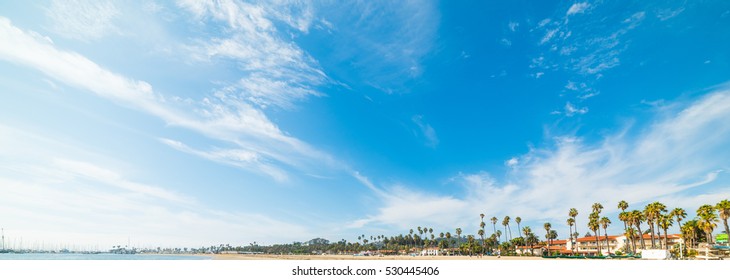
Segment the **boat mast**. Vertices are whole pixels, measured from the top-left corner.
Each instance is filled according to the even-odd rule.
[[[0,249],[4,251],[5,250],[4,237],[4,228],[0,228],[0,233],[2,236],[2,249]]]

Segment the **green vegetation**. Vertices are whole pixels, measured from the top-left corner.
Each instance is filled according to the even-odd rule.
[[[438,249],[440,255],[459,255],[496,254],[498,249],[501,255],[517,255],[518,248],[529,249],[520,251],[529,256],[535,247],[548,246],[547,256],[552,256],[561,254],[549,248],[558,237],[558,233],[548,221],[542,225],[546,233],[542,242],[529,226],[521,226],[523,221],[521,217],[515,217],[519,236],[513,238],[510,225],[511,217],[506,215],[502,220],[503,232],[496,229],[497,217],[489,218],[493,226],[492,233],[487,233],[485,216],[482,212],[479,216],[477,232],[463,236],[462,227],[455,228],[456,238],[449,232],[434,234],[434,228],[423,226],[408,230],[406,234],[390,236],[380,235],[375,236],[359,235],[351,242],[344,239],[333,243],[325,239],[317,238],[304,242],[263,246],[253,243],[248,246],[236,246],[222,245],[190,250],[189,252],[198,252],[219,253],[225,251],[235,251],[243,253],[286,254],[419,254],[424,250]],[[693,248],[702,242],[713,243],[713,231],[717,228],[719,221],[723,222],[724,232],[728,231],[727,219],[730,214],[730,201],[722,200],[714,206],[709,204],[703,205],[697,209],[695,219],[687,220],[687,212],[681,208],[675,208],[669,212],[664,204],[657,202],[647,204],[643,210],[630,210],[627,201],[620,201],[617,208],[621,210],[617,217],[624,225],[623,233],[628,240],[625,246],[613,252],[613,256],[635,257],[638,249],[646,249],[644,237],[647,233],[651,239],[650,248],[667,249],[677,255],[679,251],[678,243],[670,247],[668,241],[668,230],[676,223],[684,240],[684,256],[691,256],[697,253]],[[600,215],[604,207],[599,203],[593,203],[587,225],[591,233],[585,235],[594,237],[598,249],[610,248],[607,231],[612,222],[608,217]],[[570,208],[566,222],[569,228],[568,242],[576,242],[578,235],[578,209]],[[716,235],[718,241],[727,242],[727,233]],[[647,226],[648,230],[642,231],[642,225]]]

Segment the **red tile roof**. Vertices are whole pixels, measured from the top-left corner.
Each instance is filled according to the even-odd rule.
[[[588,242],[597,240],[596,239],[595,235],[590,237],[585,237],[577,238],[577,242],[584,242],[588,241]],[[610,235],[612,236],[608,236],[608,240],[616,240],[617,238],[623,236],[621,235]],[[606,240],[606,236],[604,235],[602,235],[598,237],[599,242],[600,241],[604,241]]]

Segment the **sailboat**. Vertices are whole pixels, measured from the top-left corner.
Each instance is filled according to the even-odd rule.
[[[12,253],[13,251],[9,249],[6,248],[5,245],[4,228],[0,228],[1,243],[0,244],[0,253]]]

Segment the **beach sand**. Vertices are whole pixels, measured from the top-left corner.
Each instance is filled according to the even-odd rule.
[[[554,259],[545,259],[538,257],[528,257],[506,256],[499,258],[495,256],[487,256],[481,257],[471,256],[414,256],[364,256],[342,255],[254,255],[232,254],[217,254],[212,256],[214,260],[556,260]]]

